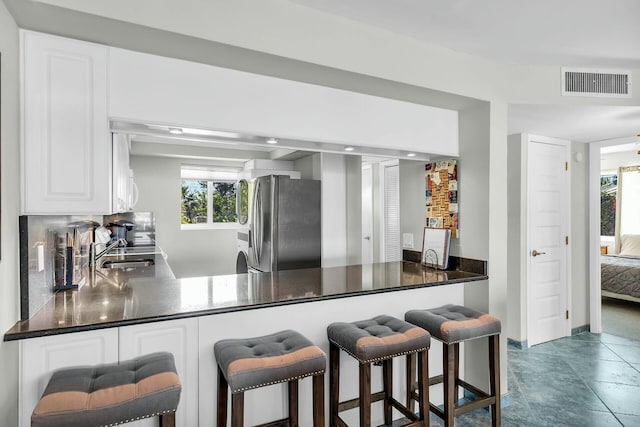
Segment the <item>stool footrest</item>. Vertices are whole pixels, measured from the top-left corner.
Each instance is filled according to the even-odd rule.
[[[405,406],[395,399],[392,396],[389,400],[389,404],[390,404],[397,410],[412,421],[415,421],[419,419],[415,414],[408,410]],[[343,412],[351,409],[355,409],[359,407],[360,398],[356,398],[346,401],[340,402],[338,406],[338,412]],[[385,395],[384,391],[380,391],[371,395],[371,403],[377,402],[385,399]],[[416,394],[416,400],[417,398],[417,392]]]
[[[256,427],[289,427],[290,423],[288,419],[287,418],[279,420],[273,421],[255,426]]]
[[[341,412],[352,409],[358,408],[360,400],[359,398],[355,398],[346,401],[340,402],[338,406],[338,411]],[[385,396],[384,390],[376,393],[371,394],[371,403],[383,400]]]

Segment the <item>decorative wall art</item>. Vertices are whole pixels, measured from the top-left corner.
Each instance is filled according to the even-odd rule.
[[[435,228],[442,228],[451,230],[451,238],[459,238],[459,209],[458,180],[458,168],[456,159],[450,160],[440,161],[426,164],[425,169],[425,175],[426,191],[425,195],[426,215],[426,227]]]

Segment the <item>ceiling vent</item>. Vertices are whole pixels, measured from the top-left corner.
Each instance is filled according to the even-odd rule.
[[[562,76],[562,96],[585,96],[598,97],[627,98],[631,98],[631,72],[627,70],[610,70],[567,68],[561,68]]]

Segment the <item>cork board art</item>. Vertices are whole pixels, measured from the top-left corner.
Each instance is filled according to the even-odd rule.
[[[426,226],[432,228],[442,228],[451,230],[451,238],[459,238],[459,217],[458,176],[458,167],[457,160],[452,159],[450,160],[440,161],[426,164],[425,169],[425,175],[426,191],[425,195],[426,215]]]

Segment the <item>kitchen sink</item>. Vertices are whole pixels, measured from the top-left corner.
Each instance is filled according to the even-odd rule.
[[[119,268],[124,269],[128,268],[145,267],[153,266],[155,263],[153,259],[136,259],[134,260],[130,259],[128,260],[107,260],[102,263],[101,267],[107,269],[115,269]]]

